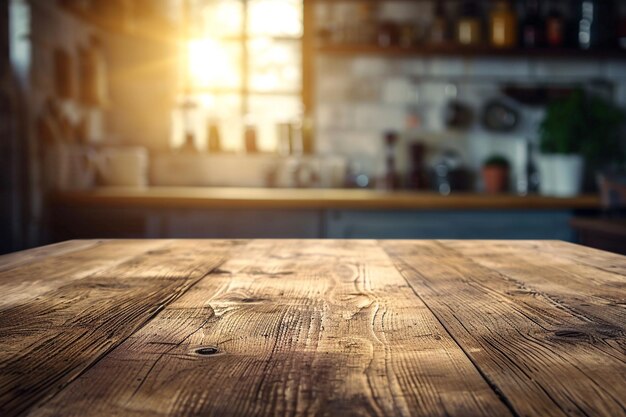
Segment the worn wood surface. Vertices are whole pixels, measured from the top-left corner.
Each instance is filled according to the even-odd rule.
[[[71,241],[0,258],[0,416],[552,416],[625,416],[626,410],[626,258],[561,242],[511,241],[278,241]]]

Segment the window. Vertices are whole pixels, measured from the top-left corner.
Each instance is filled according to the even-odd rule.
[[[227,150],[236,151],[243,149],[244,124],[250,124],[256,128],[259,150],[271,152],[276,149],[278,129],[277,124],[300,117],[302,109],[302,0],[187,0],[187,38],[183,50],[181,92],[174,116],[173,146],[178,146],[183,142],[186,131],[193,132],[196,146],[201,149],[206,148],[207,125],[215,122],[219,128],[223,147]]]

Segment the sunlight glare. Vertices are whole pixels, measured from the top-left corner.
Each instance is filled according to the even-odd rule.
[[[275,0],[253,0],[250,5],[250,20],[249,22],[251,34],[300,36],[302,33],[302,17],[301,4],[297,1]]]
[[[193,85],[204,87],[224,88],[236,86],[238,82],[238,75],[239,69],[235,66],[231,57],[230,57],[226,46],[210,38],[203,38],[189,41],[187,46],[189,74]]]

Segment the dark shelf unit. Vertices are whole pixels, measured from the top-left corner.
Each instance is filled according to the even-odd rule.
[[[322,55],[348,56],[365,55],[378,55],[388,57],[410,58],[421,57],[499,58],[525,58],[574,60],[603,59],[626,60],[626,50],[615,49],[605,50],[584,50],[572,48],[550,49],[546,48],[530,49],[521,48],[501,49],[490,47],[463,47],[455,45],[444,45],[440,46],[428,45],[409,47],[394,46],[390,47],[381,47],[373,45],[315,45],[315,51]]]

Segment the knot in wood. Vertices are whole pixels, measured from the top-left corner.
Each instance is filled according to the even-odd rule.
[[[219,349],[217,347],[211,346],[205,346],[207,347],[202,347],[195,350],[195,353],[199,355],[204,356],[214,355],[218,353],[219,353]]]

